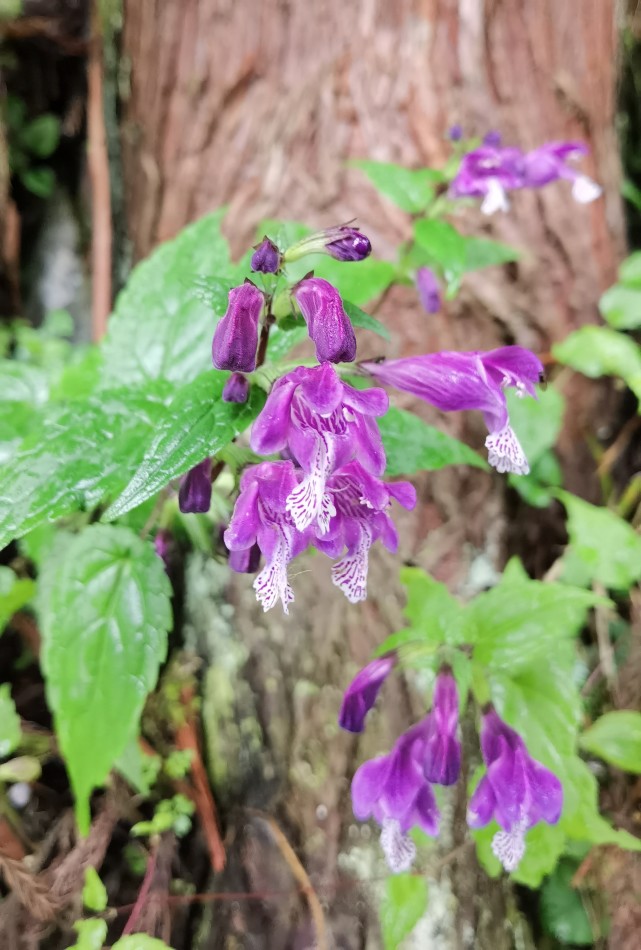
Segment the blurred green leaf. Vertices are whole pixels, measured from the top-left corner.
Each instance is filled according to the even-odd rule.
[[[113,945],[112,950],[173,950],[165,943],[159,939],[151,937],[145,934],[140,933],[121,938]]]
[[[621,283],[627,286],[635,288],[641,288],[641,251],[636,251],[627,257],[621,264],[619,268],[619,279]]]
[[[162,764],[159,756],[143,754],[137,736],[129,742],[124,750],[114,763],[114,766],[133,789],[139,794],[148,795],[156,780]]]
[[[16,402],[25,403],[35,406],[43,405],[46,401],[48,396],[48,387],[46,374],[39,367],[13,360],[0,360],[0,403],[12,403]]]
[[[519,397],[514,389],[505,390],[511,424],[517,435],[532,468],[546,451],[554,446],[561,429],[565,407],[564,397],[553,387],[551,386],[544,390],[539,390],[537,399]]]
[[[419,213],[425,210],[434,196],[435,173],[428,169],[413,170],[395,164],[365,160],[355,160],[350,163],[363,171],[378,190],[404,211],[411,213]]]
[[[107,935],[107,922],[98,918],[88,918],[90,919],[76,921],[73,926],[78,935],[77,941],[68,950],[101,950]],[[133,945],[129,950],[134,950]]]
[[[486,267],[501,264],[518,259],[518,251],[508,246],[488,239],[467,237],[459,233],[452,225],[438,218],[416,220],[414,227],[414,236],[417,243],[425,253],[424,263],[441,269],[451,291],[457,289],[459,281],[465,273]]]
[[[11,697],[10,685],[6,683],[0,686],[0,758],[6,758],[19,746],[21,738],[21,730],[20,719],[16,711],[15,705]]]
[[[525,841],[525,853],[517,868],[510,876],[513,881],[533,889],[540,887],[543,880],[555,867],[560,856],[563,852],[566,836],[559,826],[551,826],[542,821],[526,832]],[[501,865],[492,850],[492,839],[499,829],[498,823],[493,821],[486,826],[471,833],[475,841],[479,861],[490,877],[498,877],[501,872]]]
[[[392,407],[378,422],[387,458],[386,473],[389,477],[401,474],[410,474],[420,471],[434,471],[450,465],[468,465],[487,470],[487,465],[481,457],[468,446],[438,429],[429,425],[412,413]]]
[[[94,867],[90,866],[85,869],[85,875],[84,884],[82,892],[83,905],[90,910],[99,913],[105,910],[107,906],[107,891],[99,875]]]
[[[555,493],[567,510],[570,549],[584,562],[591,579],[599,581],[607,588],[618,590],[626,590],[641,577],[641,538],[630,525],[613,512],[605,508],[595,506],[566,491],[558,490]]]
[[[634,340],[610,328],[591,326],[585,326],[570,335],[563,341],[554,345],[552,351],[556,359],[589,377],[596,378],[606,375],[617,376],[624,380],[637,397],[641,400],[641,350]]]
[[[412,931],[427,909],[428,899],[428,885],[424,878],[411,874],[398,874],[387,878],[385,885],[385,894],[380,905],[380,919],[385,950],[397,950],[402,942]]]
[[[588,917],[580,891],[572,887],[572,880],[578,867],[577,863],[562,860],[543,884],[541,890],[541,917],[545,931],[563,944],[577,946],[592,946],[603,934],[594,934]]]
[[[20,131],[20,139],[21,145],[34,155],[40,158],[46,158],[54,152],[58,145],[60,137],[60,121],[54,114],[44,113],[27,123]]]
[[[637,288],[616,284],[604,293],[599,302],[599,307],[602,315],[608,324],[615,329],[620,330],[638,329],[641,325],[641,287]]]
[[[582,748],[618,768],[631,773],[641,774],[641,713],[629,710],[610,711],[596,720],[580,737],[580,744]]]
[[[82,835],[89,829],[89,797],[93,789],[103,784],[112,766],[136,734],[145,697],[156,683],[159,665],[165,657],[168,631],[171,624],[170,586],[162,562],[151,543],[143,541],[126,527],[90,525],[67,545],[62,556],[44,565],[46,577],[41,589],[40,614],[43,638],[42,663],[46,678],[48,703],[53,712],[60,749],[64,755],[76,801],[76,817]]]
[[[47,198],[53,193],[56,180],[54,172],[51,168],[43,166],[29,167],[21,171],[19,176],[24,186],[35,195],[42,198]]]
[[[14,613],[15,613],[31,601],[35,593],[36,587],[35,582],[28,578],[18,578],[10,568],[0,565],[0,635]]]

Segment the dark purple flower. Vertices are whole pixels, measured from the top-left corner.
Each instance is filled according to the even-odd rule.
[[[228,370],[242,372],[250,372],[255,369],[258,338],[258,324],[264,301],[263,294],[251,281],[246,280],[243,284],[230,290],[227,311],[217,324],[214,335],[212,347],[213,366],[220,370]]]
[[[270,240],[266,235],[259,244],[254,247],[254,253],[251,258],[250,266],[252,271],[266,273],[277,273],[280,267],[280,252],[276,244]]]
[[[249,382],[243,374],[238,372],[234,372],[225,383],[222,392],[222,398],[224,402],[243,404],[247,401],[249,393]]]
[[[365,717],[374,704],[381,687],[396,662],[396,654],[388,654],[373,660],[361,669],[351,682],[345,691],[339,715],[339,724],[344,730],[354,733],[363,732]]]
[[[491,707],[483,716],[481,735],[481,750],[487,770],[469,802],[467,820],[471,828],[485,827],[494,817],[502,830],[496,833],[492,842],[493,852],[507,871],[514,871],[525,853],[525,832],[541,821],[556,825],[561,815],[563,800],[562,784],[555,775],[530,756],[524,743],[518,733],[501,720]]]
[[[456,784],[460,772],[461,758],[461,746],[457,737],[458,715],[459,708],[457,687],[454,676],[448,671],[441,671],[437,677],[433,697],[432,709],[425,722],[425,756],[423,764],[424,775],[429,782],[446,786]]]
[[[491,130],[483,137],[483,145],[494,147],[500,147],[502,139],[501,133],[497,130]]]
[[[382,826],[381,844],[389,866],[393,872],[407,871],[411,865],[416,853],[415,845],[406,833],[416,825],[432,837],[438,833],[439,814],[431,785],[426,781],[423,771],[425,747],[425,734],[424,723],[419,723],[411,728],[398,739],[390,753],[364,763],[355,773],[351,789],[354,815],[361,821],[372,817]]]
[[[287,248],[283,256],[284,262],[292,262],[310,254],[319,253],[325,253],[340,261],[361,261],[371,254],[371,244],[368,238],[355,228],[348,226],[339,226],[326,229],[309,235]]]
[[[378,476],[385,470],[385,456],[379,430],[374,418],[387,412],[389,401],[384,391],[377,388],[359,391],[342,382],[330,362],[312,368],[300,367],[276,381],[262,411],[253,424],[250,439],[251,448],[259,454],[266,455],[288,450],[304,471],[305,477],[299,485],[293,487],[287,498],[287,507],[298,530],[303,531],[321,517],[325,522],[332,502],[326,491],[326,482],[331,473],[357,457],[365,470]]]
[[[212,492],[211,473],[212,465],[209,457],[188,471],[183,477],[179,489],[179,508],[182,513],[207,513],[210,509]]]
[[[365,362],[361,365],[378,381],[424,399],[442,411],[454,411],[476,409],[482,411],[489,433],[485,443],[490,464],[500,472],[528,474],[529,466],[521,446],[510,425],[505,393],[506,387],[515,387],[518,394],[536,397],[535,384],[542,378],[543,367],[539,359],[531,352],[519,346],[509,346],[489,351],[451,352],[446,351],[382,362]]]
[[[429,267],[422,267],[417,270],[415,278],[417,288],[420,300],[424,310],[429,314],[437,313],[441,307],[441,298],[440,287],[435,273]]]
[[[388,550],[395,553],[398,543],[398,534],[389,513],[392,498],[409,510],[416,505],[416,491],[409,482],[386,483],[366,471],[359,461],[352,460],[326,480],[324,503],[313,525],[315,533],[315,547],[332,558],[339,558],[332,568],[332,580],[352,604],[366,600],[369,550],[373,543],[380,538]],[[289,505],[294,519],[305,520],[297,507]]]
[[[293,462],[263,462],[246,469],[241,477],[240,490],[228,529],[224,532],[224,543],[230,552],[244,552],[246,559],[235,558],[229,563],[247,563],[255,544],[266,559],[266,565],[256,578],[253,585],[257,598],[265,611],[272,608],[280,598],[285,614],[294,596],[288,580],[287,569],[289,562],[307,547],[311,539],[311,533],[297,530],[287,510],[287,500],[300,482],[293,464]]]
[[[540,187],[560,179],[566,179],[572,181],[572,196],[578,203],[588,203],[599,197],[602,192],[601,187],[587,176],[580,173],[568,163],[587,154],[588,148],[581,142],[550,142],[526,154],[524,158],[524,187]]]
[[[448,131],[447,135],[450,140],[454,142],[457,142],[461,140],[463,136],[463,130],[461,124],[453,124]]]
[[[509,206],[507,191],[522,187],[524,156],[520,149],[483,145],[463,156],[460,167],[450,186],[451,197],[483,197],[481,208],[482,213],[489,215],[498,210],[508,210]]]
[[[293,288],[292,293],[306,321],[310,337],[315,345],[317,359],[321,362],[352,362],[356,355],[356,339],[351,323],[344,309],[340,295],[330,282],[321,278],[309,277],[304,279]]]

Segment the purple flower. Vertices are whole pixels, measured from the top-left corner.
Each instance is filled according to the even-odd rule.
[[[292,262],[310,254],[319,253],[325,253],[340,261],[361,261],[371,254],[371,244],[368,238],[355,228],[348,226],[339,226],[326,229],[309,235],[287,248],[283,256],[284,262]]]
[[[531,352],[519,346],[509,346],[489,351],[451,352],[446,351],[378,363],[366,362],[360,365],[379,381],[424,399],[442,411],[454,411],[476,409],[482,411],[489,433],[485,443],[490,464],[500,472],[528,474],[529,466],[522,448],[510,425],[505,393],[506,387],[515,387],[519,395],[536,397],[535,384],[542,378],[543,367],[539,359]]]
[[[379,430],[374,419],[387,411],[389,401],[384,391],[377,388],[359,391],[342,382],[330,362],[311,368],[300,367],[276,381],[262,411],[253,424],[250,439],[251,448],[259,454],[268,455],[287,449],[306,474],[299,485],[293,486],[286,500],[286,507],[299,531],[303,531],[321,516],[323,523],[327,522],[333,502],[326,491],[327,480],[331,473],[357,456],[364,470],[376,475],[382,474],[385,468],[385,457]]]
[[[381,687],[392,669],[396,661],[396,654],[388,654],[373,660],[360,670],[348,687],[344,695],[339,715],[339,724],[344,730],[354,733],[363,732],[365,717],[374,704]]]
[[[353,460],[327,479],[323,506],[316,519],[314,544],[319,550],[333,558],[339,558],[332,568],[332,580],[352,604],[366,600],[369,550],[373,542],[380,538],[388,550],[395,552],[398,545],[398,537],[394,523],[388,513],[393,498],[408,510],[416,505],[416,491],[409,482],[386,483],[367,472],[359,461]],[[290,507],[294,519],[298,510]]]
[[[224,532],[224,542],[229,551],[239,553],[229,560],[231,566],[248,564],[255,544],[265,557],[266,565],[256,578],[253,585],[257,598],[265,611],[272,608],[280,598],[285,614],[294,596],[288,580],[287,569],[289,562],[307,547],[311,539],[310,533],[297,530],[286,508],[287,500],[298,484],[298,477],[292,462],[262,462],[245,470],[240,481],[240,490],[228,529]],[[241,560],[240,551],[246,555]]]
[[[581,142],[550,142],[526,154],[524,158],[524,186],[541,187],[560,178],[572,181],[572,196],[578,203],[588,203],[599,197],[602,192],[600,186],[587,176],[580,173],[568,163],[587,154],[588,148]]]
[[[246,280],[243,284],[230,290],[227,311],[217,324],[214,335],[212,347],[213,366],[218,369],[245,372],[250,372],[255,369],[258,338],[258,324],[264,301],[263,294],[251,281]]]
[[[414,843],[406,833],[416,825],[432,837],[438,833],[439,814],[433,792],[423,773],[423,764],[425,749],[425,732],[423,722],[411,728],[398,739],[390,753],[364,763],[354,775],[351,789],[354,814],[360,821],[372,817],[382,826],[381,844],[389,866],[393,872],[407,871],[412,864],[416,851]]]
[[[501,144],[502,138],[501,133],[497,130],[491,130],[483,137],[483,145],[498,148]]]
[[[463,156],[460,167],[450,186],[451,197],[483,197],[481,208],[482,213],[489,215],[498,210],[508,210],[509,204],[507,197],[507,190],[521,187],[523,183],[523,171],[524,155],[520,149],[499,147],[491,145],[483,145]]]
[[[249,393],[249,382],[243,374],[238,372],[234,372],[225,383],[222,392],[222,398],[224,402],[242,404],[247,401]]]
[[[316,347],[316,356],[319,362],[352,362],[356,355],[356,339],[351,323],[344,309],[339,293],[328,281],[321,278],[307,277],[294,287],[292,293],[307,323],[309,334]]]
[[[415,278],[417,288],[420,300],[424,310],[429,314],[437,313],[441,307],[441,296],[439,284],[435,274],[429,267],[422,267],[417,270]]]
[[[256,543],[248,549],[234,551],[230,551],[228,561],[230,568],[237,573],[255,573],[258,569],[260,563],[261,553],[260,549]]]
[[[254,247],[254,253],[251,258],[250,266],[252,271],[266,273],[277,273],[280,267],[280,252],[276,244],[270,240],[267,236],[264,236],[261,242]]]
[[[182,513],[207,513],[210,507],[212,494],[211,471],[212,467],[211,459],[208,457],[188,471],[183,477],[179,489],[179,508]]]
[[[515,870],[525,852],[525,832],[541,820],[554,825],[559,819],[562,811],[563,793],[561,782],[554,774],[530,756],[521,737],[501,720],[491,707],[483,716],[481,735],[481,750],[487,770],[469,802],[467,820],[471,828],[481,828],[495,818],[502,830],[496,833],[492,842],[493,852],[507,871]]]
[[[424,775],[429,782],[446,786],[456,784],[460,772],[461,758],[461,746],[457,737],[458,715],[458,693],[455,679],[450,671],[445,670],[440,672],[436,680],[434,691],[432,709],[426,720],[425,758],[423,764]]]

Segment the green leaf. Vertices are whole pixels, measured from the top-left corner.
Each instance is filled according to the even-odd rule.
[[[387,327],[377,319],[364,311],[359,307],[347,301],[343,300],[343,306],[351,322],[354,327],[366,329],[375,333],[384,339],[390,341],[391,337]]]
[[[620,282],[630,287],[641,288],[641,251],[636,251],[623,261],[619,268],[619,278]]]
[[[209,305],[186,290],[191,284],[196,291],[202,278],[214,274],[219,280],[235,279],[236,270],[230,259],[228,245],[220,230],[224,208],[201,219],[183,230],[176,238],[163,244],[134,269],[125,288],[118,297],[103,346],[105,386],[138,384],[147,380],[162,378],[179,382],[188,381],[211,365],[211,345],[216,319]]]
[[[24,403],[36,406],[42,405],[46,402],[48,394],[48,386],[46,373],[41,369],[35,366],[13,360],[0,360],[0,403]],[[8,411],[6,407],[3,411]]]
[[[0,634],[14,614],[31,601],[35,593],[36,587],[35,582],[28,578],[18,578],[10,568],[0,565]]]
[[[568,492],[557,490],[555,494],[565,506],[568,517],[568,531],[570,539],[570,549],[585,565],[591,579],[600,581],[606,588],[617,590],[628,590],[634,582],[641,577],[641,538],[630,525],[613,512],[605,508],[592,505]]]
[[[471,616],[465,607],[451,595],[446,586],[436,580],[420,568],[402,567],[399,577],[407,592],[407,602],[404,613],[412,629],[421,632],[423,639],[436,645],[442,644],[459,645],[471,642],[474,637]]]
[[[9,684],[0,684],[0,758],[6,758],[19,746],[21,738],[21,730],[20,719],[16,711],[14,703],[11,697]]]
[[[306,324],[302,321],[291,322],[295,324],[286,327],[278,325],[273,326],[270,331],[267,353],[267,360],[270,362],[277,362],[285,356],[295,347],[308,340],[308,332]]]
[[[515,249],[499,242],[481,238],[466,237],[458,232],[453,226],[438,218],[416,220],[414,227],[414,238],[425,254],[424,263],[441,268],[450,290],[456,289],[460,280],[465,273],[490,266],[503,264],[518,259],[519,255]]]
[[[595,721],[580,737],[580,744],[582,748],[618,768],[631,773],[641,774],[641,713],[629,710],[607,712]]]
[[[386,476],[409,474],[420,471],[434,471],[450,465],[468,465],[487,470],[487,464],[477,453],[463,443],[434,427],[429,425],[412,413],[392,407],[378,422],[387,458]]]
[[[380,908],[380,916],[382,933],[385,950],[396,950],[404,939],[409,935],[426,911],[428,902],[428,885],[425,879],[416,875],[405,873],[388,877],[385,884],[385,893]]]
[[[155,686],[160,662],[164,659],[171,620],[170,587],[161,559],[156,556],[152,543],[143,541],[125,527],[89,525],[64,548],[63,554],[45,565],[40,616],[43,636],[42,664],[46,677],[48,706],[53,710],[59,746],[64,756],[76,800],[76,817],[82,834],[89,829],[89,796],[94,788],[103,784],[111,767],[137,732],[142,707],[148,692]]]
[[[39,166],[25,169],[20,173],[20,178],[24,187],[37,196],[43,198],[49,197],[53,192],[56,180],[54,172],[50,167]]]
[[[113,945],[112,950],[173,950],[165,943],[159,939],[151,937],[145,934],[141,933],[124,937],[119,940]]]
[[[218,277],[210,277],[198,276],[190,282],[185,282],[185,296],[190,295],[203,302],[209,309],[214,317],[221,317],[225,314],[228,304],[228,297],[230,290],[235,286],[236,281],[232,279],[225,279]],[[212,337],[214,326],[212,324]]]
[[[73,926],[78,935],[78,940],[68,950],[101,950],[106,939],[108,927],[107,922],[98,918],[91,918],[89,919],[76,921]]]
[[[624,380],[637,397],[641,400],[641,349],[632,339],[610,328],[593,326],[585,326],[571,334],[563,341],[554,345],[552,351],[556,359],[589,377],[596,378],[606,375],[617,376]]]
[[[115,762],[114,766],[138,794],[148,795],[157,778],[162,763],[159,756],[143,754],[137,737],[130,741],[125,749]]]
[[[603,294],[599,302],[599,308],[606,322],[615,329],[620,330],[638,329],[641,325],[641,287],[633,287],[616,284]]]
[[[12,403],[10,413],[6,412],[0,413],[0,465],[4,465],[17,454],[20,444],[28,434],[38,417],[38,413],[34,407],[25,403]]]
[[[430,169],[412,170],[395,164],[365,160],[357,160],[350,163],[363,171],[377,189],[404,211],[411,213],[418,213],[424,211],[434,197],[434,187],[435,175]]]
[[[396,274],[396,266],[390,262],[369,258],[359,262],[339,262],[328,256],[319,256],[314,259],[314,276],[322,277],[331,282],[338,290],[342,298],[357,306],[363,306],[379,295],[394,281]],[[300,263],[309,268],[308,258],[304,258]]]
[[[105,910],[107,906],[107,891],[99,875],[94,867],[90,866],[85,869],[85,875],[84,884],[82,892],[83,905],[90,910],[99,913]]]
[[[126,488],[104,514],[104,519],[111,520],[138,506],[175,478],[224,447],[250,424],[264,404],[265,394],[256,386],[252,387],[247,404],[225,403],[221,397],[223,387],[229,373],[210,370],[179,390],[170,405],[168,414],[157,424],[153,439],[147,446],[135,473]]]
[[[539,390],[537,399],[518,397],[516,390],[508,388],[506,395],[511,424],[517,435],[532,468],[545,452],[554,446],[562,426],[565,404],[564,397],[553,387],[551,386],[544,390]]]
[[[569,837],[595,844],[615,844],[628,850],[641,851],[641,840],[624,830],[614,829],[600,813],[599,809],[597,780],[585,763],[577,755],[563,756],[557,773],[563,782],[564,806],[560,824]]]
[[[590,923],[580,891],[572,887],[572,881],[578,865],[567,860],[562,860],[547,880],[542,885],[540,899],[541,917],[545,931],[563,944],[577,946],[591,946],[604,934],[595,934]]]
[[[60,120],[53,114],[45,113],[35,118],[22,128],[20,135],[21,145],[30,152],[40,158],[46,158],[54,152],[58,145],[60,137]]]
[[[534,889],[539,887],[544,879],[555,867],[560,856],[564,850],[566,836],[558,825],[554,826],[541,822],[527,832],[525,838],[525,853],[517,868],[510,876],[513,881]],[[492,839],[500,827],[494,821],[473,833],[479,861],[490,877],[498,877],[501,872],[501,867],[492,850]]]
[[[532,662],[546,657],[563,640],[576,636],[583,626],[588,609],[596,603],[607,604],[607,600],[589,591],[559,583],[548,583],[532,580],[507,580],[503,577],[501,583],[489,591],[478,595],[469,607],[477,627],[477,638],[474,650],[474,659],[490,669],[515,671],[527,666]]]

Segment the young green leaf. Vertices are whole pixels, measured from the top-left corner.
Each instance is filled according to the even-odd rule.
[[[59,745],[65,759],[76,801],[76,817],[82,834],[89,829],[89,796],[94,788],[103,784],[111,768],[135,734],[145,698],[156,682],[159,665],[165,657],[168,631],[171,624],[170,586],[162,563],[150,542],[144,542],[126,527],[90,525],[63,548],[62,555],[45,564],[40,613],[43,638],[42,663],[46,678],[48,703],[53,712]]]
[[[10,694],[10,685],[5,683],[0,686],[0,758],[5,758],[11,754],[17,747],[20,743],[21,735],[20,719],[16,711],[15,706]]]
[[[488,466],[479,455],[463,443],[434,427],[429,425],[412,413],[393,407],[378,422],[387,458],[386,476],[409,474],[420,471],[434,471],[450,465],[468,465],[484,469]]]
[[[641,713],[631,710],[610,711],[597,719],[580,737],[580,744],[582,748],[620,769],[636,774],[641,774]]]
[[[584,326],[553,346],[552,351],[556,359],[589,377],[596,378],[606,375],[618,376],[623,380],[641,401],[641,350],[634,340],[610,328],[593,326]]]
[[[388,877],[385,884],[385,894],[381,903],[380,912],[381,926],[385,950],[397,950],[401,943],[412,931],[426,911],[428,900],[428,885],[425,879],[416,875],[403,873]]]
[[[108,926],[106,921],[98,918],[90,918],[76,921],[73,926],[78,935],[77,941],[68,950],[101,950],[107,935]]]
[[[350,163],[362,170],[378,190],[404,211],[411,213],[419,213],[425,210],[434,196],[434,183],[441,179],[441,174],[428,169],[413,170],[395,164],[365,160],[357,160]]]
[[[101,879],[96,870],[92,865],[85,869],[85,878],[82,893],[83,905],[90,910],[96,912],[100,912],[104,911],[107,905],[107,891]]]

